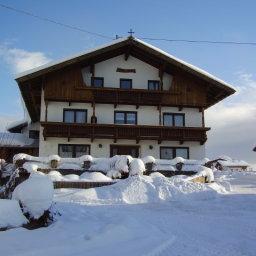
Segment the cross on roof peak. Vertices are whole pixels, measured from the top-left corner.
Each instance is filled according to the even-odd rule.
[[[131,28],[129,32],[128,30],[128,34],[130,34],[129,37],[133,37],[134,32],[135,33]]]

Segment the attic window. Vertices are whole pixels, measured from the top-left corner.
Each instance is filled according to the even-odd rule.
[[[93,87],[100,88],[104,86],[104,78],[102,77],[92,77],[91,80],[91,86]]]

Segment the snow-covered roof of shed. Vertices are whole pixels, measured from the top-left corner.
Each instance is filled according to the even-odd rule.
[[[67,57],[69,58],[64,58],[57,61],[53,61],[46,64],[26,71],[18,74],[15,77],[16,81],[22,78],[43,70],[47,69],[72,60],[94,52],[105,48],[111,46],[115,45],[119,43],[131,40],[135,42],[139,43],[165,56],[170,59],[170,60],[178,63],[202,75],[223,85],[230,88],[230,89],[235,91],[234,87],[228,83],[203,70],[203,69],[197,67],[174,56],[156,47],[137,38],[131,37],[127,37],[129,38],[122,38],[114,40],[111,42],[95,48]]]
[[[26,134],[16,133],[0,132],[0,146],[3,147],[37,147],[38,145],[38,141],[30,138],[25,135]]]
[[[7,125],[6,130],[10,132],[12,132],[12,130],[21,129],[27,126],[28,125],[28,121],[24,119],[22,120],[20,120],[12,122],[11,123]]]

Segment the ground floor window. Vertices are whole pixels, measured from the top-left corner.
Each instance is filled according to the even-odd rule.
[[[72,144],[59,144],[58,147],[58,153],[60,157],[67,158],[74,158],[79,157],[83,155],[89,155],[90,153],[90,145],[86,145]]]
[[[127,145],[110,145],[110,157],[117,155],[129,155],[135,158],[138,158],[139,156],[139,146]]]
[[[182,157],[186,159],[189,159],[189,148],[187,147],[160,147],[160,158],[163,159],[172,159],[176,157]]]

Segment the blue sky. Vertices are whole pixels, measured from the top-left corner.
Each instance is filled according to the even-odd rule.
[[[58,21],[110,36],[120,35],[126,37],[128,29],[133,28],[136,37],[148,37],[182,39],[214,40],[221,41],[256,41],[255,28],[256,1],[229,0],[223,1],[218,0],[170,1],[132,1],[82,1],[78,0],[72,1],[63,0],[47,1],[30,0],[24,1],[1,1],[1,3],[25,10],[41,16],[52,18]],[[209,135],[209,141],[207,150],[209,155],[229,154],[234,157],[253,161],[256,157],[251,151],[256,139],[252,129],[256,124],[255,98],[256,92],[256,75],[255,70],[256,46],[212,45],[154,41],[146,41],[182,59],[202,68],[237,87],[238,93],[207,112],[207,122],[213,128]],[[23,117],[18,88],[13,78],[13,74],[32,66],[44,63],[50,60],[55,60],[99,45],[108,42],[109,40],[65,28],[4,9],[0,7],[0,80],[1,96],[0,105],[0,131],[9,122]]]

